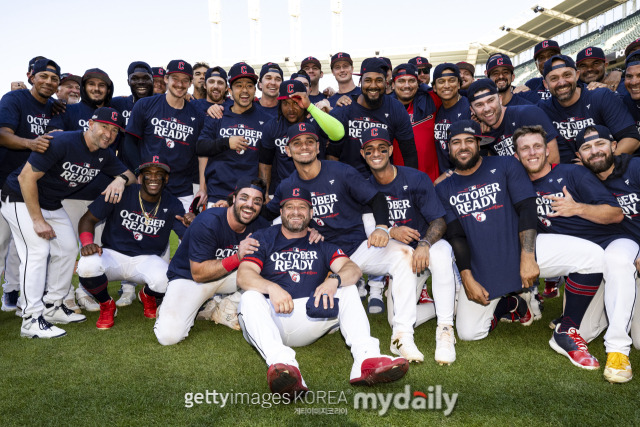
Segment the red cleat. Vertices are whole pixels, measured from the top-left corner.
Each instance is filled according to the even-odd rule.
[[[156,298],[148,295],[144,293],[144,289],[141,289],[138,294],[139,299],[143,305],[144,311],[144,316],[148,318],[152,319],[156,318],[157,306]]]
[[[549,342],[550,346],[557,352],[567,357],[575,366],[589,370],[597,370],[600,366],[598,360],[588,352],[587,344],[575,328],[571,328],[566,332],[558,332],[559,324],[554,331],[553,335]]]
[[[559,293],[558,291],[559,285],[559,281],[557,281],[545,280],[545,288],[542,295],[544,298],[551,299],[557,297]]]
[[[269,387],[272,393],[283,395],[295,395],[299,393],[305,393],[309,391],[308,388],[303,385],[301,374],[298,368],[292,365],[278,363],[270,366],[267,373],[267,379]]]
[[[98,329],[110,329],[114,324],[114,318],[117,314],[117,308],[114,300],[110,298],[110,300],[104,303],[100,303],[100,314],[98,319],[96,325]]]
[[[425,285],[422,290],[418,301],[418,304],[424,304],[433,303],[434,301],[430,296],[428,292],[428,290],[426,284]]]
[[[381,356],[374,358],[369,358],[364,360],[361,365],[361,376],[350,380],[351,385],[372,385],[382,383],[393,382],[403,377],[409,369],[409,362],[403,358],[393,358],[386,356]]]

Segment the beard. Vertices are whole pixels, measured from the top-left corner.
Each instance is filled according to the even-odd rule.
[[[609,152],[610,153],[605,154],[603,159],[601,155],[592,156],[585,162],[583,162],[585,166],[595,174],[601,173],[606,171],[614,164],[613,153]]]
[[[290,222],[288,218],[284,217],[282,217],[282,224],[284,228],[293,233],[295,233],[300,232],[304,230],[309,226],[311,218],[310,217],[305,220],[297,226],[295,226]]]
[[[372,109],[377,109],[381,107],[383,103],[384,92],[381,92],[379,96],[376,100],[371,99],[365,92],[362,92],[363,97],[368,106]]]
[[[475,151],[477,152],[465,163],[462,162],[456,158],[452,157],[454,156],[449,156],[456,170],[465,171],[471,169],[476,166],[480,158],[480,154],[479,151]]]
[[[255,219],[255,215],[256,211],[253,207],[247,206],[240,207],[239,205],[235,204],[234,203],[233,209],[233,213],[235,218],[239,223],[244,224],[248,224]],[[246,208],[252,210],[253,214],[254,214],[250,220],[244,220],[241,215],[241,210],[243,209]]]

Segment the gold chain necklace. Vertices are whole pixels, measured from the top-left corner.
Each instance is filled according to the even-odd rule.
[[[155,207],[151,213],[147,213],[144,208],[143,201],[141,197],[141,191],[139,191],[139,204],[140,202],[141,211],[143,214],[145,218],[144,223],[145,221],[145,225],[149,225],[151,221],[151,217],[155,217],[158,211],[161,201],[161,195]]]

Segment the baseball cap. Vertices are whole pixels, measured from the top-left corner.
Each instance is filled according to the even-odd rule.
[[[540,53],[545,50],[550,49],[557,51],[559,55],[561,52],[560,48],[557,42],[553,40],[543,40],[543,41],[535,45],[534,50],[534,60],[536,60]]]
[[[28,72],[32,72],[35,62],[36,62],[41,59],[47,59],[43,56],[36,56],[29,61],[28,66]]]
[[[212,76],[218,76],[222,78],[226,81],[227,81],[228,76],[226,72],[222,67],[219,66],[218,66],[207,69],[205,75],[205,82]]]
[[[82,81],[82,79],[80,76],[74,75],[70,73],[62,73],[60,77],[60,85],[62,85],[65,81],[69,80],[74,81],[80,85]]]
[[[166,74],[166,70],[162,67],[152,67],[152,73],[153,77],[162,77]]]
[[[626,57],[625,62],[625,67],[636,65],[640,65],[640,61],[635,61],[631,62],[631,59],[635,56],[640,56],[640,50],[637,50],[632,52]]]
[[[467,62],[463,61],[457,63],[456,64],[460,70],[464,69],[471,73],[473,75],[475,75],[475,66]]]
[[[615,140],[613,136],[608,128],[602,125],[589,125],[584,129],[580,131],[575,140],[576,142],[576,147],[579,148],[586,142],[589,142],[598,139],[605,139],[611,141]],[[592,135],[585,137],[586,130],[593,128],[597,131],[597,135]]]
[[[386,62],[382,59],[373,57],[374,58],[367,58],[362,62],[359,75],[362,76],[367,73],[371,72],[383,74],[385,77],[389,68]]]
[[[544,63],[543,72],[543,78],[546,78],[547,74],[553,70],[560,68],[568,67],[577,70],[576,65],[572,58],[568,56],[564,55],[554,55],[548,60]],[[552,63],[557,60],[561,60],[564,64],[557,64],[553,67]]]
[[[312,207],[311,194],[307,189],[296,186],[292,184],[286,184],[281,186],[281,191],[282,197],[280,201],[280,206],[283,206],[287,201],[294,200],[302,200],[306,202]]]
[[[238,179],[235,186],[234,191],[238,191],[244,188],[251,188],[260,191],[264,197],[266,189],[266,186],[264,186],[264,182],[261,181],[263,186],[259,186],[253,183],[257,178],[253,178],[244,176]]]
[[[486,136],[482,135],[481,128],[480,124],[472,120],[463,120],[452,123],[448,130],[448,142],[454,137],[461,134],[470,134],[474,136],[478,141],[480,145],[485,145],[490,143],[494,141],[494,137]]]
[[[606,56],[604,52],[601,48],[597,47],[586,47],[586,48],[578,52],[576,59],[576,64],[577,64],[586,59],[599,59],[606,62]]]
[[[289,99],[292,94],[299,92],[306,92],[307,90],[303,83],[297,80],[293,80],[293,76],[292,75],[292,79],[284,81],[280,84],[279,91],[279,95],[277,99],[280,100]]]
[[[277,63],[269,62],[262,66],[259,77],[260,81],[267,73],[271,72],[275,72],[279,74],[282,79],[283,77],[283,72],[281,68]]]
[[[302,122],[291,125],[288,129],[287,132],[288,141],[287,144],[297,137],[303,135],[312,135],[317,141],[318,139],[317,130],[315,126],[311,123]]]
[[[625,49],[625,57],[629,56],[631,52],[633,52],[639,49],[640,49],[640,38],[638,38],[630,43]]]
[[[96,78],[101,80],[105,82],[108,86],[112,86],[113,84],[107,73],[102,70],[98,68],[93,68],[85,71],[84,75],[82,77],[82,81],[83,83],[87,80],[91,78]]]
[[[418,56],[408,60],[408,63],[416,66],[416,68],[421,68],[425,67],[431,70],[432,66],[427,57]]]
[[[303,68],[308,64],[313,64],[317,66],[317,67],[321,69],[321,65],[320,61],[317,58],[310,56],[302,60],[301,65],[300,67]]]
[[[302,78],[306,79],[309,83],[310,85],[310,76],[303,70],[299,70],[302,72],[297,72],[292,74],[290,78],[290,80],[294,80],[298,78]]]
[[[483,78],[475,81],[471,84],[467,90],[467,97],[470,103],[478,99],[498,93],[497,85],[491,79],[487,78]],[[490,91],[488,93],[476,96],[476,93],[481,92],[486,90]]]
[[[361,147],[364,148],[367,144],[377,140],[385,141],[388,145],[393,145],[390,141],[389,135],[387,130],[381,127],[370,127],[362,132],[360,140],[361,142]]]
[[[137,72],[144,72],[148,74],[153,75],[153,72],[150,66],[146,62],[140,61],[133,61],[128,67],[127,72],[127,76],[129,76],[134,73]]]
[[[160,155],[151,155],[139,166],[138,170],[141,171],[146,168],[151,167],[158,167],[164,170],[168,173],[170,172],[170,168],[168,164],[164,162]]]
[[[254,69],[249,65],[244,62],[240,62],[233,65],[230,69],[228,77],[229,83],[230,84],[237,79],[243,77],[251,79],[256,84],[258,80],[258,77],[255,73]]]
[[[351,66],[353,66],[353,62],[349,54],[344,52],[338,52],[331,57],[330,68],[331,66],[331,70],[335,64],[336,63],[340,61],[344,61],[348,62]]]
[[[408,76],[412,76],[418,79],[418,70],[416,66],[412,64],[408,63],[404,63],[394,68],[392,72],[392,76],[394,81],[398,78]]]
[[[91,118],[95,122],[104,123],[117,126],[119,128],[124,131],[124,120],[121,114],[116,110],[112,108],[108,107],[101,107],[95,110]]]
[[[460,71],[457,65],[450,63],[442,63],[435,67],[433,74],[433,79],[434,81],[441,77],[454,76],[460,79]]]
[[[185,74],[193,78],[193,69],[190,63],[180,59],[170,61],[168,65],[167,64],[166,74],[181,73]]]
[[[392,69],[393,67],[391,61],[388,57],[379,57],[379,59],[381,59],[388,65],[389,69]]]
[[[60,77],[60,68],[56,62],[46,58],[37,60],[34,64],[33,67],[32,75],[35,75],[40,72],[49,71],[53,71],[47,68],[49,67],[54,67],[56,76]]]
[[[499,53],[492,56],[487,60],[486,67],[487,75],[495,68],[500,67],[505,67],[513,71],[514,68],[510,59],[509,56]]]

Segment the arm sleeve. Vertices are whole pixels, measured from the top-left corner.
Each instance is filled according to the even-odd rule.
[[[214,140],[201,137],[198,141],[196,147],[196,154],[199,156],[207,156],[212,157],[217,155],[229,149],[229,138],[225,137],[216,139]]]
[[[613,134],[614,137],[616,141],[619,141],[625,138],[632,138],[640,140],[640,135],[636,126],[637,125],[631,125]]]
[[[471,260],[470,251],[465,233],[459,221],[457,219],[447,224],[447,230],[445,234],[445,238],[452,246],[454,253],[456,265],[460,271],[471,269]]]
[[[320,127],[327,135],[331,141],[339,141],[344,137],[345,133],[344,127],[340,121],[316,107],[315,105],[311,104],[307,110],[316,121]]]
[[[518,231],[521,232],[530,229],[537,230],[537,221],[536,198],[532,196],[531,198],[527,198],[515,204],[515,209],[519,217],[518,226]]]
[[[415,146],[415,142],[414,138],[404,140],[398,139],[397,141],[404,161],[404,165],[418,170],[418,160],[417,151]]]
[[[388,206],[385,195],[378,191],[372,199],[367,202],[367,205],[371,208],[374,217],[376,221],[376,225],[380,224],[389,225],[389,215]]]

